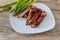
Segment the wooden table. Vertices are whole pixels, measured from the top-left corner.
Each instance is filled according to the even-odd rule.
[[[24,35],[16,33],[11,27],[10,25],[9,18],[9,11],[0,12],[0,40],[60,40],[60,0],[37,0],[40,1],[42,3],[44,3],[49,6],[52,11],[54,15],[56,20],[56,24],[55,28],[47,32],[41,33],[42,34],[29,35]],[[0,5],[3,5],[7,3],[13,2],[15,0],[0,0]]]

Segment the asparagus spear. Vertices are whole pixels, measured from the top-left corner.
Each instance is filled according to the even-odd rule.
[[[19,11],[14,11],[16,12],[12,15],[15,16],[17,16],[22,12],[33,3],[37,0],[28,0],[28,2],[24,3],[23,6],[19,5],[23,8],[18,9],[20,8],[16,9]]]
[[[15,16],[19,15],[23,8],[24,10],[28,5],[28,4],[32,2],[32,0],[30,0],[27,2],[26,3],[21,9],[17,9],[20,11],[18,12],[17,10],[13,16]]]
[[[16,2],[13,3],[2,6],[0,6],[0,12],[10,9],[11,9],[14,4],[16,4]]]
[[[20,11],[18,10],[22,9],[22,7],[25,3],[26,2],[29,0],[24,0],[19,4],[17,5],[19,5],[16,10],[16,11]]]
[[[18,0],[16,6],[16,10],[21,7],[21,4],[26,1],[22,0],[20,0],[22,1]]]
[[[19,2],[20,3],[16,5],[14,9],[12,9],[13,11],[12,10],[12,15],[16,14],[16,12],[20,12],[19,11],[25,3],[26,2],[29,0],[23,0]],[[18,3],[18,2],[17,1],[17,3]]]
[[[19,13],[20,15],[20,10],[24,8],[21,8],[25,5],[24,4],[28,2],[28,0],[26,0],[22,2],[19,7],[15,12],[13,15],[14,16],[18,15]],[[27,5],[28,4],[26,4],[26,5]]]
[[[13,5],[17,3],[18,2],[14,2],[3,6],[0,6],[0,8],[2,8]]]
[[[37,0],[30,0],[30,2],[24,7],[23,8],[21,11],[22,12],[23,11],[32,4]]]
[[[5,8],[0,8],[0,12],[11,9],[11,7],[7,7]]]

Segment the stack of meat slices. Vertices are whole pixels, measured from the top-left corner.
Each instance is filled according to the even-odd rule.
[[[32,29],[33,28],[39,27],[37,26],[43,21],[47,14],[45,11],[43,11],[40,9],[34,6],[30,6],[29,10],[24,14],[23,14],[22,18],[26,18],[27,20],[26,21],[26,25],[31,25]]]

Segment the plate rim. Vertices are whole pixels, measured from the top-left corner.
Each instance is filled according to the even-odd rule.
[[[52,28],[46,30],[41,32],[31,33],[25,33],[16,31],[13,27],[11,23],[11,18],[10,20],[10,24],[15,32],[22,34],[33,34],[42,33],[53,29],[54,28],[56,23],[55,20],[54,16],[51,10],[46,4],[37,2],[40,4],[44,4],[43,5],[48,7],[50,10],[53,16],[54,20],[54,24]],[[10,14],[8,15],[10,16]],[[10,18],[11,17],[9,17],[9,18]]]

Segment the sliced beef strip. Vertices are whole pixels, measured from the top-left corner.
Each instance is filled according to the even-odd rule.
[[[29,10],[24,14],[23,14],[22,18],[27,18],[29,14]]]
[[[26,21],[26,25],[30,24],[29,23],[29,20],[33,17],[36,12],[35,10],[30,9],[29,14],[29,15]]]
[[[34,23],[34,21],[35,23],[39,15],[41,15],[42,11],[43,10],[39,9],[36,11],[36,15],[35,13],[34,16],[30,19],[32,20],[29,20],[28,24],[30,25]]]
[[[31,25],[32,28],[38,27],[38,26],[44,19],[47,14],[44,10],[43,12],[36,22]]]

